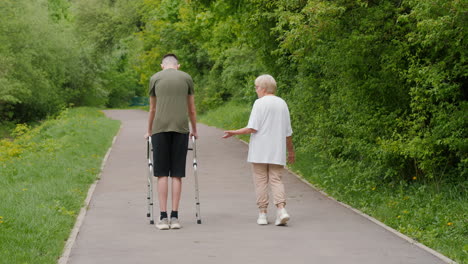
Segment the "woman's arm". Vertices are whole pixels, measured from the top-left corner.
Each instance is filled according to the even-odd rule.
[[[257,130],[250,128],[246,128],[248,127],[236,130],[232,130],[224,131],[223,139],[224,138],[228,138],[235,135],[246,134],[256,133],[257,131]]]
[[[292,163],[291,164],[295,162],[295,153],[292,138],[292,136],[288,136],[290,137],[286,137],[287,150],[288,154],[287,157],[288,163]]]

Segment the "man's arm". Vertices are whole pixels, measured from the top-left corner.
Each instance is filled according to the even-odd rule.
[[[286,137],[286,141],[287,147],[288,156],[287,158],[289,163],[291,163],[291,164],[295,162],[295,153],[292,138],[292,136],[288,136],[290,137]]]
[[[236,130],[232,130],[224,131],[223,139],[224,138],[228,138],[235,135],[246,134],[256,133],[257,131],[257,130],[250,128],[245,127],[245,128],[240,129]]]
[[[157,101],[155,96],[150,96],[150,103],[149,110],[148,125],[147,132],[145,136],[146,139],[152,135],[152,131],[153,121],[155,116],[156,108],[156,101]]]
[[[194,95],[188,95],[187,101],[188,107],[188,113],[190,121],[191,126],[191,130],[190,137],[193,136],[197,139],[198,137],[197,129],[196,112],[195,102]]]

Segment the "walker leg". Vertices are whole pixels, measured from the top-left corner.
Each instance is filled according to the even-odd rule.
[[[196,142],[195,137],[192,136],[192,140],[193,160],[194,177],[195,185],[194,183],[195,188],[195,192],[196,210],[196,216],[197,224],[201,224],[200,208],[199,193],[198,181],[197,166],[197,159],[196,146]]]
[[[152,146],[151,137],[149,137],[147,143],[147,156],[148,164],[147,185],[148,188],[147,193],[147,212],[146,216],[150,218],[150,224],[154,224],[153,202],[153,168],[152,153],[153,151]]]

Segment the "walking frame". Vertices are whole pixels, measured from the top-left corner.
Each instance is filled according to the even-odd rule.
[[[153,179],[153,154],[152,156],[153,151],[153,147],[150,135],[147,139],[147,158],[148,164],[147,185],[147,215],[150,219],[150,224],[154,224],[153,199],[153,183],[152,185]]]
[[[148,189],[147,190],[147,216],[150,220],[150,224],[154,224],[153,195],[153,172],[154,168],[153,159],[153,147],[151,137],[148,137],[147,142],[147,158],[148,164],[147,185]],[[193,167],[194,181],[195,192],[196,212],[196,216],[197,224],[201,224],[199,192],[197,166],[196,140],[194,136],[191,137],[192,143],[192,147],[187,149],[193,151],[193,164],[192,162]]]

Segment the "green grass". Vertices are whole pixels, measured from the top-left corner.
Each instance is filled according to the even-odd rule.
[[[113,138],[119,128],[119,122],[108,119],[98,109],[90,108],[78,108],[63,111],[55,120],[48,120],[33,129],[19,125],[13,134],[17,137],[13,141],[7,140],[0,141],[0,257],[0,263],[10,264],[21,263],[37,264],[46,263],[56,263],[62,252],[66,241],[73,226],[91,184],[96,180],[99,173],[103,157],[110,146]]]
[[[321,157],[319,153],[313,153],[298,150],[296,154],[296,163],[289,168],[334,198],[364,212],[389,226],[460,263],[468,263],[468,210],[467,183],[439,185],[428,182],[421,182],[417,179],[410,183],[403,182],[399,183],[390,182],[377,184],[370,180],[373,173],[372,169],[352,162],[337,162]],[[235,129],[245,127],[248,121],[251,106],[231,102],[201,116],[200,122],[223,129]],[[240,138],[248,141],[248,135]]]
[[[124,110],[133,109],[140,110],[149,111],[149,106],[128,106],[124,107],[118,107],[110,108],[108,109],[117,110]]]
[[[250,113],[251,109],[251,106],[236,102],[231,101],[223,106],[199,116],[198,121],[205,124],[216,127],[228,130],[233,130],[242,128],[247,126]],[[237,137],[245,141],[248,141],[250,136],[248,135],[239,135]]]
[[[468,248],[468,199],[465,185],[453,185],[437,186],[433,183],[422,183],[417,179],[410,183],[405,182],[395,183],[391,182],[376,184],[370,184],[364,180],[366,174],[373,173],[368,169],[357,164],[349,163],[334,164],[314,153],[298,152],[297,161],[291,168],[298,174],[336,199],[358,209],[419,242],[461,263],[466,263]]]

